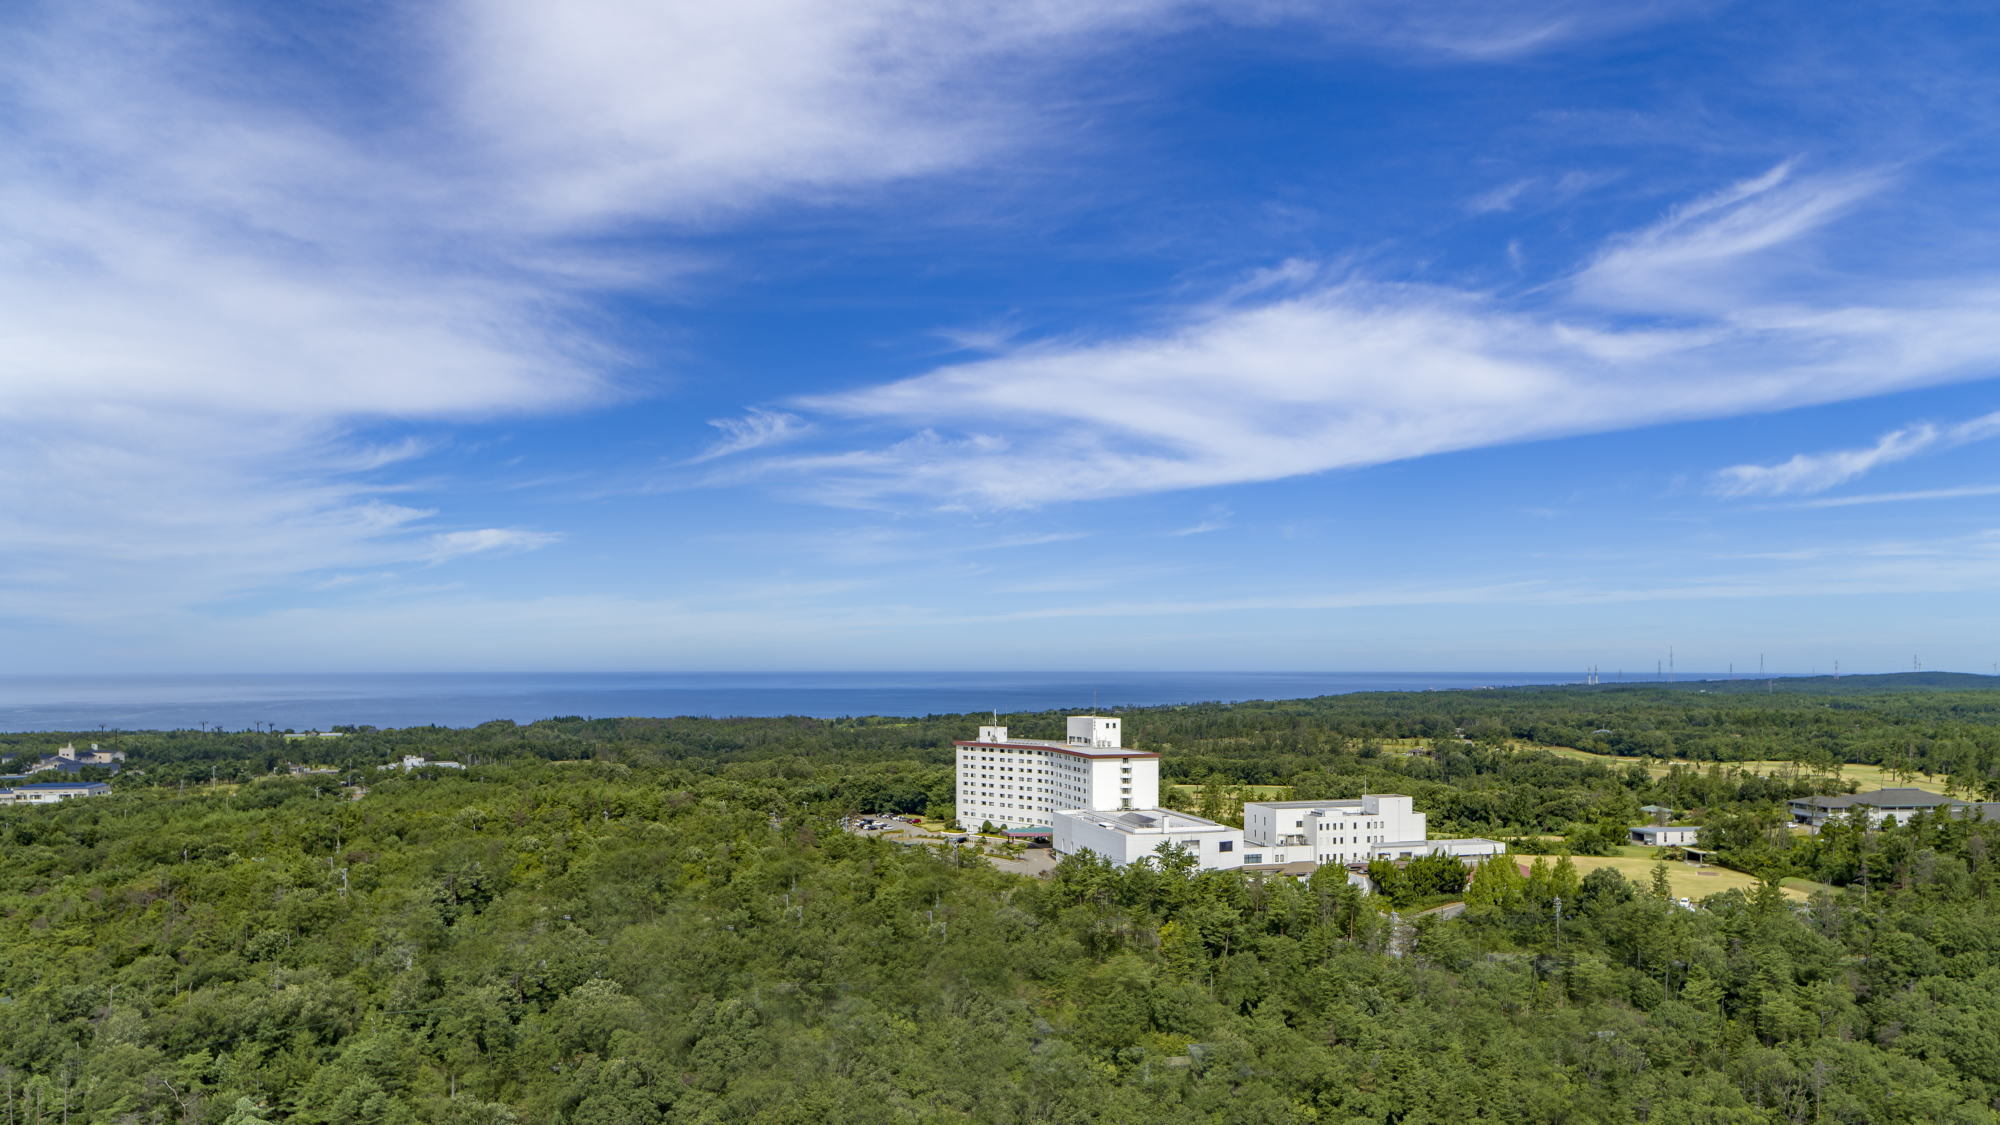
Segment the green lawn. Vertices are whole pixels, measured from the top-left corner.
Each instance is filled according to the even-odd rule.
[[[1675,895],[1695,900],[1731,889],[1753,891],[1759,882],[1755,877],[1735,870],[1709,865],[1698,866],[1681,861],[1668,861],[1669,881]],[[1650,885],[1655,858],[1620,855],[1604,857],[1577,856],[1571,858],[1580,876],[1601,867],[1611,867],[1639,886],[1646,887]],[[1805,880],[1793,880],[1784,885],[1784,894],[1793,900],[1804,901],[1810,892],[1788,884]],[[1536,857],[1515,855],[1508,857],[1520,865],[1531,865]],[[1549,856],[1552,866],[1556,859]]]
[[[1568,758],[1616,767],[1642,764],[1654,775],[1664,775],[1674,766],[1688,766],[1704,770],[1715,764],[1681,759],[1633,758],[1595,753],[1574,748],[1525,743],[1517,743],[1516,749],[1540,751]],[[1878,765],[1848,763],[1836,767],[1835,776],[1854,782],[1863,791],[1909,785],[1943,792],[1945,781],[1944,777],[1917,772],[1908,781],[1892,776],[1888,770]],[[1726,769],[1739,769],[1756,774],[1789,776],[1803,770],[1797,763],[1779,760],[1748,760],[1739,762],[1719,763]]]

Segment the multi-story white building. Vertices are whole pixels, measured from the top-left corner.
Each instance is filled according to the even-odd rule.
[[[1161,845],[1171,843],[1185,850],[1204,869],[1232,869],[1241,865],[1244,849],[1241,830],[1193,815],[1157,808],[1121,811],[1069,810],[1055,813],[1051,846],[1059,856],[1088,850],[1122,866],[1156,855]]]
[[[1001,828],[1053,828],[1056,813],[1067,810],[1125,811],[1154,809],[1159,803],[1159,754],[1123,748],[1119,719],[1096,716],[1073,716],[1068,719],[1066,741],[1010,738],[1004,726],[981,726],[977,739],[954,742],[957,754],[957,813],[960,824],[973,829],[989,822]]]
[[[1427,815],[1414,810],[1412,797],[1396,794],[1374,794],[1351,800],[1246,802],[1243,807],[1245,845],[1257,858],[1244,857],[1245,864],[1265,864],[1307,861],[1319,864],[1367,863],[1377,845],[1427,840]]]

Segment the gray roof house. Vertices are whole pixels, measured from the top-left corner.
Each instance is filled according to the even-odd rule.
[[[1878,825],[1891,816],[1903,823],[1916,813],[1943,810],[1955,812],[1972,804],[1915,788],[1892,788],[1848,795],[1795,798],[1789,804],[1794,823],[1818,828],[1837,815],[1848,815],[1856,808],[1864,808],[1871,824]]]

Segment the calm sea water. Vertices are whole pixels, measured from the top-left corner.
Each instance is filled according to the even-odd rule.
[[[1450,689],[1575,682],[1575,673],[1382,673],[1227,672],[1141,673],[816,672],[812,673],[638,673],[345,675],[205,675],[97,677],[0,676],[0,730],[27,731],[116,729],[249,728],[262,722],[283,729],[324,729],[339,724],[391,727],[421,725],[470,726],[499,718],[525,722],[556,716],[897,716],[1087,708],[1293,698],[1363,691]]]

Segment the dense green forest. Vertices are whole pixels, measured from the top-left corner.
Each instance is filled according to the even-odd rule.
[[[1072,856],[1046,881],[1000,872],[981,859],[842,832],[841,815],[948,806],[951,746],[977,719],[585,720],[381,731],[301,744],[270,735],[178,732],[80,734],[131,754],[109,797],[0,812],[0,1093],[7,1122],[1406,1122],[2000,1122],[2000,824],[1953,817],[1797,838],[1780,826],[1785,797],[1842,784],[1828,776],[1762,777],[1718,765],[1657,772],[1505,749],[1514,740],[1710,760],[1921,761],[1981,791],[2000,763],[2000,692],[1902,680],[1877,684],[1692,685],[1378,695],[1128,711],[1127,730],[1186,782],[1292,784],[1308,795],[1409,792],[1441,834],[1588,836],[1653,802],[1692,812],[1733,863],[1766,877],[1805,876],[1829,887],[1797,905],[1770,884],[1681,908],[1655,883],[1577,870],[1561,855],[1481,867],[1463,893],[1464,916],[1395,918],[1332,870],[1306,881],[1193,871],[1175,856],[1124,871]],[[1450,872],[1412,865],[1408,900],[1436,901]],[[468,762],[470,770],[378,771],[404,753]],[[1007,716],[1018,734],[1059,735],[1059,714]],[[14,735],[0,750],[38,756],[70,736]],[[306,758],[336,773],[271,776]]]

